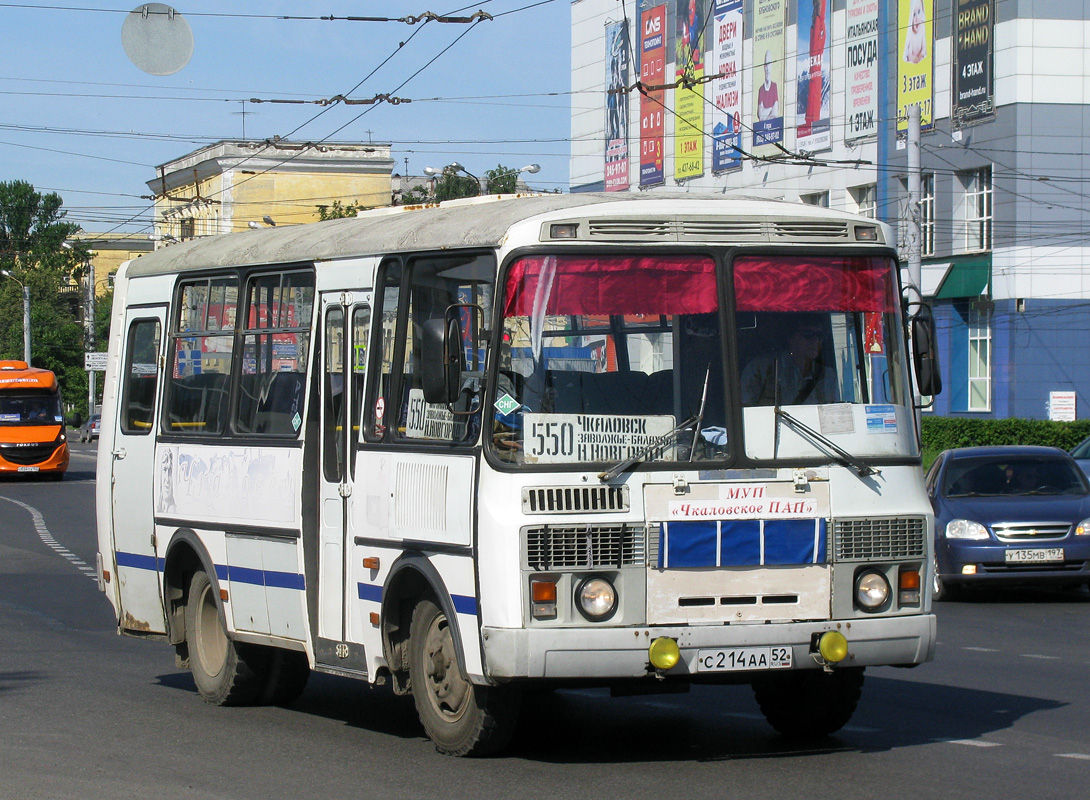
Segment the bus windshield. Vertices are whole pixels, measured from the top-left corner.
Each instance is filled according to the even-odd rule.
[[[723,356],[715,262],[709,256],[553,255],[525,257],[510,267],[505,291],[500,371],[496,388],[493,442],[502,458],[518,463],[610,462],[631,457],[651,446],[650,460],[717,457],[727,436],[715,434],[695,446],[693,430],[671,433],[679,423],[700,415],[702,427],[726,430],[722,367]]]
[[[60,394],[56,392],[19,390],[19,391],[0,392],[0,425],[55,425],[63,421]]]
[[[866,407],[868,416],[859,426],[880,422],[896,427],[894,406],[910,406],[893,261],[885,256],[739,256],[731,264],[733,310],[721,314],[716,261],[708,255],[579,255],[526,256],[510,265],[505,286],[500,363],[494,398],[493,444],[500,459],[519,464],[608,463],[634,458],[647,462],[725,460],[737,456],[739,407],[750,433],[748,407],[834,406],[851,418],[847,403]],[[786,456],[783,452],[746,448],[748,456],[760,459]],[[724,350],[733,339],[737,360]],[[757,426],[750,434],[763,437],[766,426]],[[733,319],[733,328],[723,330],[722,319]]]

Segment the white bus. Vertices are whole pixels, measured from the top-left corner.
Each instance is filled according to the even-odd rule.
[[[170,642],[206,700],[215,704],[287,703],[299,695],[311,670],[350,676],[412,694],[424,728],[440,751],[457,755],[494,754],[508,741],[527,687],[609,686],[619,693],[682,691],[692,683],[751,683],[770,725],[791,736],[824,735],[845,725],[856,707],[867,665],[914,666],[933,658],[936,626],[930,607],[933,520],[924,488],[896,253],[890,228],[871,220],[812,207],[736,198],[576,195],[484,199],[368,212],[352,219],[220,236],[171,246],[125,264],[116,279],[97,483],[101,583],[124,634]],[[921,394],[934,394],[928,323],[921,318],[914,339]]]

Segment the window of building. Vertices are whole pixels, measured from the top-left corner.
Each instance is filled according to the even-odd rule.
[[[974,302],[970,304],[968,318],[968,411],[990,411],[991,338],[990,317],[990,308],[986,305]]]
[[[924,174],[921,179],[920,221],[921,229],[921,255],[925,257],[934,255],[935,251],[935,174]]]
[[[965,251],[991,250],[992,245],[992,221],[993,217],[992,192],[992,171],[991,166],[961,174],[965,194],[964,199]]]
[[[856,213],[871,218],[877,218],[877,193],[875,184],[868,185],[852,188],[850,192],[856,207]]]
[[[179,222],[180,239],[190,239],[195,237],[195,220],[192,218],[182,218]]]
[[[829,191],[824,192],[814,193],[800,195],[800,199],[803,204],[825,208],[829,208],[830,202]]]

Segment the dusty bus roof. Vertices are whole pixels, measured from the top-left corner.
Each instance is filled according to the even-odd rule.
[[[646,215],[647,204],[668,200],[678,202],[671,215],[814,219],[859,220],[855,215],[798,204],[736,196],[656,193],[624,194],[587,193],[477,198],[428,206],[405,206],[377,209],[357,217],[279,228],[268,228],[207,237],[165,247],[130,262],[127,271],[129,277],[169,274],[220,266],[241,266],[330,260],[346,257],[410,251],[500,246],[513,225],[535,217],[553,216],[563,211],[577,212],[580,207],[609,206],[594,209],[594,216],[607,212],[624,218]]]

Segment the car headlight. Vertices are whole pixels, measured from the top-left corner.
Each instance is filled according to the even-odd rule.
[[[855,584],[856,603],[861,610],[868,611],[876,611],[881,609],[889,602],[891,589],[888,582],[884,575],[877,571],[869,570],[861,573],[857,576]]]
[[[594,621],[603,620],[611,616],[617,607],[617,593],[615,587],[607,579],[600,577],[590,577],[583,581],[579,586],[576,593],[579,609],[587,619]]]
[[[989,538],[989,534],[986,528],[980,524],[971,520],[961,519],[955,519],[948,523],[945,530],[945,534],[948,539],[958,539],[981,540]]]
[[[1074,532],[1076,536],[1085,536],[1090,535],[1090,518],[1081,521],[1075,528]]]

